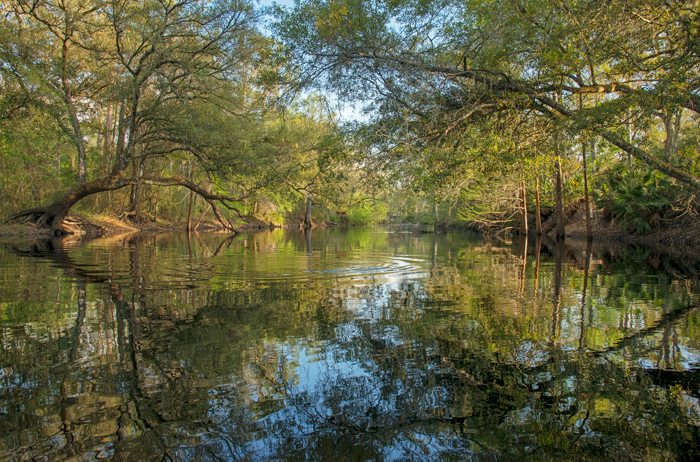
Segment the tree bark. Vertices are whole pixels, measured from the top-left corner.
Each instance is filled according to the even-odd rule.
[[[128,214],[131,216],[137,217],[139,213],[140,209],[141,187],[141,183],[137,182],[131,186],[130,205],[130,210]],[[134,174],[135,178],[139,178],[143,177],[145,165],[145,158],[141,158],[138,163],[138,168],[137,165],[136,159],[133,160]]]
[[[70,94],[67,89],[66,91],[64,100],[67,106],[70,119],[73,131],[72,135],[78,155],[78,172],[77,183],[83,183],[86,181],[87,177],[86,152],[84,139],[80,122]]]
[[[203,219],[206,214],[208,213],[211,208],[211,204],[209,204],[204,212],[199,218],[194,226],[193,230],[196,231],[197,228]]]
[[[535,197],[536,203],[536,234],[541,237],[542,234],[541,210],[540,201],[540,197],[539,180],[540,179],[536,178],[536,193]]]
[[[304,228],[309,229],[313,227],[312,216],[312,192],[313,184],[309,186],[309,190],[307,196],[306,207],[306,211],[303,226]]]
[[[181,177],[156,177],[144,176],[140,178],[122,178],[119,171],[109,176],[75,185],[54,202],[46,207],[40,207],[21,211],[7,218],[4,222],[14,222],[33,221],[40,227],[50,227],[53,235],[58,236],[72,233],[70,227],[64,226],[64,219],[75,204],[86,197],[97,193],[120,189],[138,183],[160,186],[179,186],[184,187],[203,197],[212,207],[217,218],[226,229],[236,232],[235,228],[222,216],[216,207],[215,202],[218,202],[228,209],[235,211],[238,215],[242,216],[239,210],[231,204],[243,199],[220,194],[211,193],[201,186]]]
[[[680,131],[680,125],[682,113],[682,110],[672,111],[665,108],[662,113],[661,117],[663,121],[665,130],[666,137],[664,141],[664,149],[666,160],[673,162],[678,151],[678,143]]]
[[[529,231],[528,221],[526,193],[526,189],[524,179],[521,179],[521,188],[520,192],[521,198],[521,234],[527,235]]]
[[[191,222],[192,212],[194,204],[194,200],[195,194],[191,191],[190,190],[189,206],[188,206],[187,227],[188,232],[192,229],[191,226]]]
[[[592,227],[591,220],[590,201],[588,185],[587,165],[586,154],[586,140],[582,144],[582,164],[583,170],[584,192],[585,214],[587,239],[592,239]]]
[[[564,211],[563,198],[563,177],[560,157],[557,155],[555,162],[555,188],[556,216],[556,239],[565,239],[565,225],[566,219]]]

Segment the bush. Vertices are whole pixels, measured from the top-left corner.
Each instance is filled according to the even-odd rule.
[[[639,234],[644,234],[649,232],[660,223],[660,218],[664,211],[670,208],[673,197],[679,192],[678,187],[661,174],[651,170],[636,171],[624,170],[622,166],[607,171],[598,182],[597,187],[592,190],[592,197],[597,207],[603,210],[604,216],[612,216],[623,229]]]

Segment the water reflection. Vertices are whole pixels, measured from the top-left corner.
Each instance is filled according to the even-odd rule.
[[[487,241],[473,235],[423,235],[370,230],[275,231],[246,236],[188,235],[131,236],[83,242],[9,243],[0,248],[0,459],[235,460],[486,460],[522,458],[530,460],[693,460],[700,456],[700,318],[697,307],[697,271],[692,262],[673,262],[646,249],[613,249],[575,243],[565,246],[539,238],[507,242]]]

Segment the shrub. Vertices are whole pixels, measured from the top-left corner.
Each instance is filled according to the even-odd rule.
[[[661,215],[671,205],[672,199],[678,192],[677,187],[663,175],[652,170],[637,171],[623,170],[623,167],[617,167],[606,172],[599,180],[596,188],[592,190],[592,197],[597,207],[603,210],[604,215],[611,216],[616,219],[619,225],[626,230],[639,234],[646,234],[659,224]]]

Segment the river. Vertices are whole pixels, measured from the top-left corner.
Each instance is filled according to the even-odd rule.
[[[421,234],[382,228],[299,231],[276,230],[247,235],[175,234],[119,236],[99,239],[0,243],[0,460],[170,460],[174,461],[341,460],[698,460],[700,456],[700,263],[674,260],[646,248],[610,247],[535,239],[486,238],[469,233]]]

